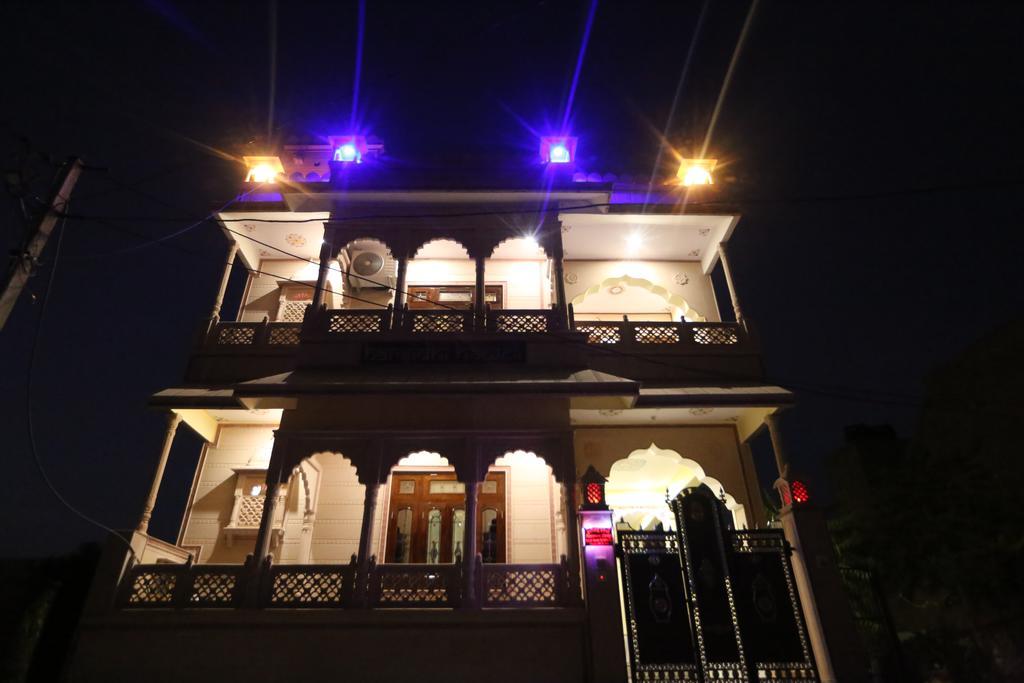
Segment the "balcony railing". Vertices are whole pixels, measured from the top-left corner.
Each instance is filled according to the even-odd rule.
[[[499,335],[516,334],[542,334],[565,331],[562,314],[556,309],[514,309],[488,310],[479,321],[473,311],[451,310],[404,310],[399,313],[390,308],[377,310],[345,309],[325,309],[310,313],[304,323],[276,323],[264,321],[259,323],[217,322],[211,326],[205,337],[205,345],[224,348],[285,348],[298,345],[301,337],[307,334],[322,338],[344,338],[359,335],[452,335],[475,333]],[[586,343],[598,346],[629,346],[650,349],[667,347],[700,349],[742,347],[749,337],[743,325],[729,322],[711,323],[630,321],[624,317],[623,321],[572,321],[568,327],[572,331],[584,334]]]
[[[358,567],[354,561],[345,565],[275,565],[269,562],[257,569],[247,565],[218,565],[170,564],[136,565],[124,573],[117,606],[122,609],[162,608],[169,609],[231,608],[246,606],[269,609],[290,608],[345,608],[364,605],[382,608],[453,608],[464,604],[462,564],[371,564],[365,588],[358,589]],[[578,590],[564,561],[559,564],[477,564],[476,605],[486,608],[562,607],[578,601]]]

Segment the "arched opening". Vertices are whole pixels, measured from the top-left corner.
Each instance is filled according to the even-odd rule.
[[[572,299],[575,318],[579,321],[620,321],[624,314],[634,321],[678,321],[682,319],[691,322],[705,322],[705,317],[691,307],[683,297],[647,279],[628,275],[619,275],[606,278],[586,289]]]
[[[614,519],[621,528],[637,530],[675,529],[675,519],[665,500],[674,498],[685,488],[706,484],[715,494],[724,498],[726,506],[733,514],[735,526],[740,529],[747,525],[746,510],[724,488],[718,480],[708,476],[698,463],[670,449],[661,449],[652,443],[647,449],[637,449],[611,466],[606,486],[606,501],[614,513]]]
[[[329,565],[348,564],[359,546],[359,533],[365,489],[359,482],[355,467],[340,453],[320,452],[305,458],[292,471],[286,483],[282,487],[272,526],[271,549],[275,564],[322,564]]]
[[[486,303],[493,309],[548,309],[552,301],[551,262],[535,238],[523,236],[507,239],[499,244],[485,261]]]
[[[340,250],[338,260],[341,265],[343,292],[341,308],[350,309],[369,309],[378,310],[386,307],[394,301],[395,288],[397,283],[397,262],[388,247],[381,241],[371,238],[361,238],[348,243]]]
[[[474,304],[475,264],[465,247],[454,239],[440,238],[424,243],[409,260],[406,282],[406,302],[410,310],[472,310]]]

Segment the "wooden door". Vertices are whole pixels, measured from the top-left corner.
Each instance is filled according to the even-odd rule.
[[[385,549],[385,561],[391,563],[450,563],[461,560],[463,555],[465,526],[465,485],[458,482],[454,472],[396,472],[392,478],[391,492]],[[503,472],[490,472],[480,487],[478,498],[477,525],[477,547],[486,562],[505,562],[505,480]]]

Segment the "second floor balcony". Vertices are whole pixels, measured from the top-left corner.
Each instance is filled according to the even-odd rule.
[[[660,377],[696,380],[720,380],[723,373],[737,380],[757,381],[761,375],[758,345],[747,325],[733,322],[633,321],[624,315],[621,320],[577,320],[570,307],[567,316],[557,308],[486,310],[482,316],[471,310],[398,310],[389,307],[378,309],[311,309],[303,322],[213,322],[202,331],[190,362],[187,379],[195,383],[242,381],[288,371],[304,365],[303,359],[315,357],[316,362],[304,364],[323,367],[325,362],[340,366],[368,363],[461,363],[465,362],[547,364],[561,364],[596,369],[640,380]],[[531,353],[535,348],[558,349],[556,355]],[[673,358],[685,359],[673,365]]]

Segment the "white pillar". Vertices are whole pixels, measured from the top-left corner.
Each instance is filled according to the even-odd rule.
[[[722,265],[735,316],[737,322],[743,322],[744,317],[742,312],[739,298],[736,289],[727,255],[726,246],[727,243],[721,242],[718,246],[718,250]]]
[[[232,241],[229,247],[224,269],[210,317],[213,318],[218,318],[220,314],[224,298],[237,252],[238,248],[238,242]]]
[[[147,498],[136,530],[140,533],[147,534],[148,526],[157,498],[167,461],[173,442],[176,431],[181,421],[181,415],[172,412],[168,418],[168,424],[161,452]]]
[[[795,582],[800,596],[807,632],[815,658],[821,683],[836,683],[836,676],[831,661],[817,603],[805,563],[805,558],[792,506],[791,500],[787,494],[786,499],[790,501],[781,508],[780,515],[786,540],[793,549],[791,560]],[[788,476],[789,466],[783,450],[777,414],[770,414],[765,418],[774,452],[780,480],[777,484],[788,488]]]

